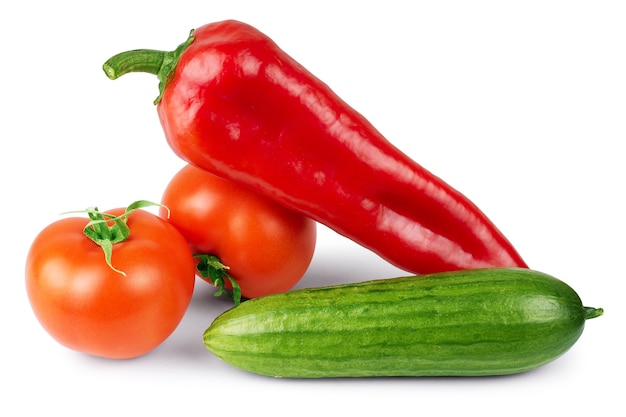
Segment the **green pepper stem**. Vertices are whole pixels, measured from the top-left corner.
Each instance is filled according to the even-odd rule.
[[[132,72],[142,72],[157,75],[161,69],[167,52],[147,49],[139,49],[120,53],[112,57],[103,65],[103,69],[109,79],[114,80],[125,74]]]
[[[103,69],[108,78],[114,80],[125,74],[132,72],[142,72],[156,75],[159,80],[159,95],[153,103],[158,104],[162,97],[165,89],[171,78],[182,54],[185,50],[194,40],[192,29],[187,40],[178,46],[175,50],[170,52],[148,49],[139,49],[122,52],[115,55],[107,60],[103,65]]]

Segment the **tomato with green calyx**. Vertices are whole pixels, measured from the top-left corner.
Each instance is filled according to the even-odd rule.
[[[71,349],[96,356],[115,359],[126,359],[140,356],[147,353],[162,343],[177,327],[190,303],[195,283],[195,263],[186,241],[176,228],[162,218],[140,208],[156,204],[140,200],[127,207],[101,212],[96,207],[85,210],[90,219],[82,217],[70,217],[59,220],[44,228],[35,238],[27,256],[25,275],[27,295],[35,315],[45,330],[58,342]]]
[[[205,280],[227,289],[239,290],[244,299],[288,291],[303,277],[312,260],[316,242],[316,222],[306,216],[293,212],[242,186],[214,175],[191,165],[186,165],[174,175],[164,192],[161,203],[170,209],[169,221],[184,235],[198,260],[198,272]],[[233,292],[236,304],[239,292]],[[160,213],[165,217],[166,211],[162,207]]]

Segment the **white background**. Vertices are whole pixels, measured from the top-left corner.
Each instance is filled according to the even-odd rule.
[[[1,324],[1,416],[64,412],[65,416],[104,415],[219,415],[266,412],[276,415],[402,414],[447,415],[479,412],[485,415],[624,415],[624,259],[625,255],[624,154],[622,143],[626,137],[626,11],[623,1],[318,1],[308,4],[290,1],[130,1],[82,2],[56,1],[3,2],[0,8],[0,57],[2,222],[1,251],[3,270],[0,292]],[[188,312],[177,331],[162,345],[144,357],[127,361],[102,360],[70,351],[54,342],[40,327],[29,306],[24,289],[24,261],[31,241],[44,226],[60,218],[59,213],[96,205],[102,209],[123,206],[137,199],[159,200],[166,183],[183,164],[166,145],[152,101],[157,95],[157,78],[146,74],[130,74],[116,81],[107,79],[100,67],[112,54],[133,48],[174,49],[195,26],[232,17],[257,26],[373,122],[383,134],[421,164],[470,197],[511,240],[531,267],[556,276],[570,284],[588,305],[605,308],[605,315],[588,323],[580,341],[559,360],[525,375],[493,378],[412,378],[340,380],[281,380],[247,374],[220,362],[202,346],[201,336],[215,316],[230,306],[227,300],[214,298],[210,287],[199,282]],[[320,227],[317,253],[300,287],[396,276],[402,273],[348,240]]]

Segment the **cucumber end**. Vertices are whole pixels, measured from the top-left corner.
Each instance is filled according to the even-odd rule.
[[[584,309],[584,316],[585,320],[587,320],[595,318],[601,316],[604,312],[603,308],[583,307]]]

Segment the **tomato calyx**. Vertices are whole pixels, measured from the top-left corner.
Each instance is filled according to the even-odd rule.
[[[233,300],[236,306],[240,304],[242,296],[240,287],[236,280],[230,276],[227,271],[229,267],[223,264],[217,256],[208,254],[195,254],[194,257],[199,259],[197,265],[197,269],[201,276],[208,279],[214,286],[218,287],[218,291],[214,295],[217,297],[225,293],[229,295]],[[231,284],[232,288],[232,292],[229,292],[225,287],[225,280],[228,280]]]
[[[114,267],[111,262],[113,245],[127,240],[131,232],[127,224],[128,217],[137,209],[150,206],[158,206],[167,207],[145,200],[139,200],[130,204],[125,210],[123,214],[116,216],[106,213],[100,212],[97,207],[92,207],[77,212],[87,213],[90,220],[84,228],[83,234],[103,249],[105,260],[109,267],[121,275],[126,276],[126,273]]]

